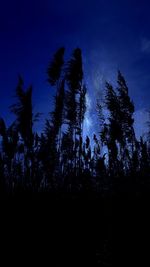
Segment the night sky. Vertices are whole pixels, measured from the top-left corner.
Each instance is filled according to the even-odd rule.
[[[77,47],[81,48],[83,52],[84,67],[85,73],[85,80],[89,91],[88,96],[88,109],[85,126],[89,132],[93,131],[96,119],[94,101],[103,90],[105,80],[111,81],[114,85],[116,78],[118,68],[123,73],[127,81],[131,98],[134,100],[136,110],[135,115],[135,125],[137,136],[144,133],[146,128],[147,112],[145,111],[149,108],[150,90],[150,17],[149,13],[150,9],[150,2],[145,0],[140,1],[128,0],[123,1],[119,0],[93,0],[89,1],[79,0],[14,0],[6,0],[0,2],[0,105],[0,116],[4,118],[9,126],[13,118],[9,111],[9,106],[15,101],[13,98],[17,82],[17,76],[19,73],[23,76],[26,87],[33,83],[34,93],[34,111],[43,112],[43,116],[38,124],[38,129],[42,128],[44,120],[51,108],[53,91],[46,82],[46,69],[49,61],[52,57],[53,53],[61,46],[66,46],[67,56],[71,54],[72,50]]]

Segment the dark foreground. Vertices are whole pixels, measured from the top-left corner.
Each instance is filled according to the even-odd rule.
[[[150,222],[149,217],[150,209],[148,197],[144,198],[136,198],[116,196],[97,198],[86,196],[73,197],[69,196],[63,197],[44,195],[18,196],[1,201],[1,261],[4,257],[5,266],[10,259],[12,265],[18,262],[20,266],[24,265],[55,266],[110,266],[118,264],[120,266],[127,266],[139,263],[143,266],[148,265],[150,244],[145,241],[149,241],[149,234]]]

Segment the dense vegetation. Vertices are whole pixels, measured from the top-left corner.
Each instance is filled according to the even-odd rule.
[[[51,88],[54,88],[55,96],[54,110],[50,112],[50,116],[45,123],[45,127],[40,134],[35,132],[33,127],[36,120],[40,119],[40,113],[34,115],[32,104],[32,86],[25,91],[23,80],[20,76],[16,90],[16,103],[10,107],[10,111],[16,116],[16,120],[7,128],[4,119],[0,118],[0,132],[1,140],[0,163],[0,189],[3,194],[13,194],[21,192],[45,192],[80,193],[85,192],[103,195],[107,194],[132,193],[140,194],[149,190],[150,157],[149,142],[143,139],[137,140],[135,135],[133,123],[134,105],[130,98],[126,81],[120,71],[118,73],[116,89],[110,83],[106,82],[105,87],[105,98],[103,102],[98,102],[97,107],[97,116],[96,120],[99,125],[99,134],[93,136],[92,141],[89,137],[83,138],[83,133],[84,121],[86,110],[86,96],[87,90],[84,80],[82,58],[81,50],[78,48],[74,50],[71,59],[67,62],[64,61],[64,56],[65,50],[62,46],[55,54],[47,69],[47,80]]]

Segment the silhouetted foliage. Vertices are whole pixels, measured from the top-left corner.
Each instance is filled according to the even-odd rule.
[[[49,63],[51,64],[49,64],[47,72],[48,76],[48,81],[52,86],[56,85],[57,81],[60,79],[63,63],[64,65],[64,60],[63,58],[65,50],[64,46],[63,48],[62,46],[55,54],[52,62]]]
[[[79,47],[75,49],[70,59],[66,63],[64,60],[64,54],[65,50],[62,46],[55,54],[53,60],[49,64],[47,71],[48,80],[50,87],[54,87],[54,108],[49,113],[49,118],[46,119],[44,131],[40,133],[34,132],[34,122],[38,120],[40,113],[33,115],[32,96],[32,85],[25,91],[23,79],[19,76],[18,84],[16,90],[16,103],[12,105],[10,109],[16,117],[15,121],[8,127],[3,119],[0,117],[0,182],[1,192],[9,193],[26,192],[44,192],[42,191],[65,193],[94,193],[102,196],[116,194],[119,192],[130,191],[129,188],[140,193],[146,190],[150,189],[150,152],[149,139],[143,139],[137,140],[135,135],[133,123],[134,105],[130,98],[126,81],[119,70],[117,80],[117,89],[110,83],[106,82],[105,87],[105,99],[97,104],[98,115],[96,119],[100,129],[98,135],[93,132],[93,137],[86,136],[86,131],[83,135],[84,122],[87,108],[86,101],[86,97],[87,89],[83,79],[83,72],[82,53]]]

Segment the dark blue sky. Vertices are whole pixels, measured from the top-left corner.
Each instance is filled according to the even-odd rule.
[[[135,103],[137,114],[142,111],[141,119],[145,118],[145,109],[149,108],[150,90],[150,19],[149,13],[150,7],[149,1],[144,0],[140,1],[128,0],[93,0],[89,1],[79,0],[17,0],[6,0],[1,2],[0,9],[0,116],[4,117],[8,123],[13,118],[9,115],[8,108],[14,100],[12,98],[17,82],[17,76],[19,72],[24,78],[26,87],[32,83],[34,88],[34,103],[35,109],[46,114],[50,111],[52,93],[46,82],[46,70],[48,62],[55,51],[58,47],[63,45],[67,48],[67,53],[71,54],[72,49],[78,46],[82,48],[84,60],[85,74],[89,90],[89,103],[93,101],[92,95],[96,98],[100,89],[102,90],[104,79],[114,82],[117,70],[120,69],[125,76],[129,86],[130,94]],[[92,108],[88,116],[92,118]],[[92,126],[92,120],[89,124]]]

